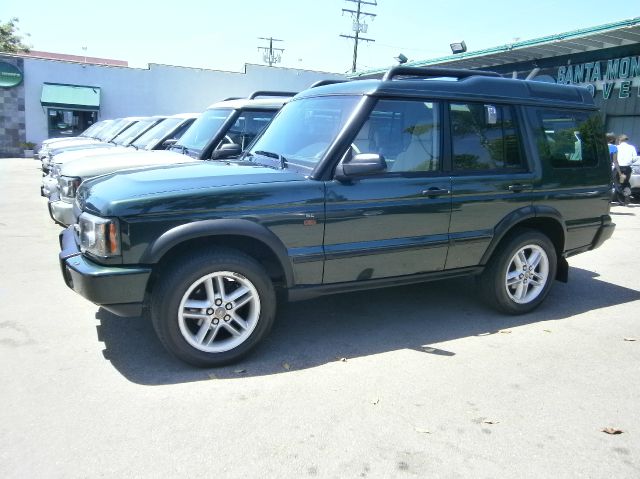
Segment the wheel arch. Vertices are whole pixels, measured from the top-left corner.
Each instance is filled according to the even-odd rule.
[[[561,215],[556,209],[546,206],[531,206],[515,210],[507,216],[495,227],[493,239],[485,252],[481,260],[481,264],[486,265],[498,246],[515,228],[530,228],[544,233],[552,242],[556,250],[559,261],[563,256],[566,234],[566,226]]]
[[[289,260],[286,247],[274,233],[261,224],[249,220],[237,219],[218,219],[193,222],[177,226],[165,232],[149,245],[139,262],[149,264],[162,264],[181,252],[203,247],[210,247],[218,245],[238,250],[261,261],[272,279],[276,279],[281,276],[284,283],[287,287],[292,286],[294,281],[292,266]]]

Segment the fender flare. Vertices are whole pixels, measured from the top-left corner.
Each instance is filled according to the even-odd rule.
[[[149,244],[140,261],[145,264],[157,264],[165,254],[172,248],[186,241],[199,238],[229,235],[240,236],[257,240],[269,248],[276,256],[284,272],[287,286],[293,286],[293,272],[286,248],[282,242],[274,233],[264,226],[253,221],[242,219],[213,219],[186,223],[167,230],[154,241]]]
[[[510,231],[519,224],[529,219],[538,218],[548,218],[554,220],[562,229],[564,238],[566,238],[566,226],[560,213],[554,208],[547,206],[527,206],[514,211],[510,213],[502,219],[494,229],[493,239],[486,250],[481,259],[481,264],[485,266],[493,254],[497,246]],[[560,251],[558,256],[562,256],[563,251]]]

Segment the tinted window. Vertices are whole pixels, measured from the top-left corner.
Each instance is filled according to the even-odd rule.
[[[247,148],[261,130],[267,126],[275,114],[275,111],[243,111],[226,133],[218,148],[223,144],[232,143],[239,144],[242,150]]]
[[[436,171],[440,169],[440,126],[438,104],[433,102],[388,100],[380,100],[363,125],[353,141],[352,147],[353,153],[377,153],[383,155],[387,163],[388,171],[399,172],[417,172]]]
[[[564,168],[587,167],[597,165],[599,151],[604,151],[604,130],[600,116],[596,113],[590,114],[583,112],[563,111],[541,109],[537,111],[538,149],[540,156],[550,162],[554,168]]]
[[[519,169],[523,167],[523,163],[511,107],[479,103],[471,103],[465,104],[451,103],[450,110],[452,138],[453,166],[455,170],[478,170]]]

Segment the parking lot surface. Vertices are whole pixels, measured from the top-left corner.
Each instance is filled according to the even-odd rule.
[[[544,304],[532,314],[515,317],[498,314],[478,300],[472,278],[349,294],[281,305],[273,331],[249,358],[235,365],[216,369],[196,369],[171,358],[161,347],[147,320],[118,318],[67,289],[61,278],[57,256],[59,228],[48,217],[45,200],[39,196],[39,162],[26,159],[0,159],[0,242],[3,251],[0,284],[0,474],[4,478],[47,477],[204,477],[241,478],[360,477],[639,478],[640,470],[640,205],[611,208],[617,231],[601,248],[570,259],[570,283],[556,283]]]

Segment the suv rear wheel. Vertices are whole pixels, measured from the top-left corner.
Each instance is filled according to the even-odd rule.
[[[554,246],[548,237],[538,231],[529,229],[518,229],[505,239],[498,247],[480,278],[480,289],[485,300],[491,305],[504,312],[511,314],[522,314],[532,311],[541,303],[549,292],[556,275],[557,263],[557,255]]]
[[[206,367],[223,365],[236,360],[248,353],[270,330],[275,316],[275,295],[272,282],[260,264],[251,257],[232,250],[218,249],[218,250],[199,252],[179,257],[163,270],[152,295],[152,321],[158,337],[167,350],[180,359],[197,366]]]

